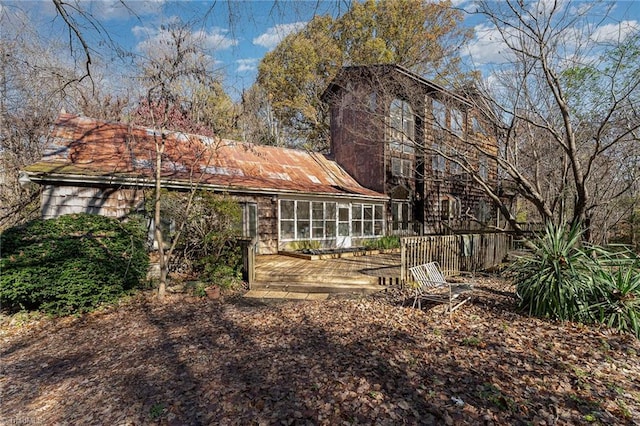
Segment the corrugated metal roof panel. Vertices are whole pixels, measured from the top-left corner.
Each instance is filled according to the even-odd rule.
[[[52,169],[46,165],[56,165],[57,173],[94,176],[104,175],[133,176],[152,178],[155,166],[156,144],[163,139],[165,144],[162,174],[164,178],[176,181],[200,181],[206,184],[261,190],[284,190],[304,193],[355,194],[372,197],[387,198],[382,194],[362,187],[336,163],[322,154],[277,147],[256,145],[228,140],[220,140],[177,132],[167,132],[163,135],[151,129],[119,123],[114,123],[66,114],[61,114],[52,130],[50,144],[42,161],[26,168],[25,171],[46,177],[43,171]]]

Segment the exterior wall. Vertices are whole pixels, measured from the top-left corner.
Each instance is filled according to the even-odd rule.
[[[239,195],[234,198],[241,204],[255,204],[257,208],[257,254],[277,254],[278,250],[278,237],[277,204],[277,197],[269,195]]]
[[[119,218],[123,217],[133,209],[141,207],[144,199],[142,190],[122,188],[104,188],[73,186],[64,186],[46,185],[43,190],[41,198],[42,203],[41,214],[43,219],[48,219],[67,214],[82,213],[98,214],[109,217]]]
[[[413,212],[412,219],[422,223],[424,232],[458,229],[472,229],[468,213],[488,223],[494,220],[497,213],[493,203],[471,176],[447,160],[442,171],[434,171],[433,166],[434,156],[430,151],[434,143],[440,143],[446,151],[460,153],[476,172],[482,167],[487,171],[487,181],[490,187],[497,188],[497,164],[480,153],[477,147],[493,154],[497,154],[497,143],[487,122],[482,125],[486,131],[479,131],[475,124],[483,122],[483,115],[451,94],[447,94],[437,87],[387,68],[367,69],[363,67],[345,75],[330,97],[332,150],[338,163],[356,178],[361,185],[389,195],[391,200],[387,209],[387,229],[393,229],[390,225],[394,201],[408,203]],[[389,115],[390,105],[394,98],[409,103],[415,117],[415,154],[392,152],[388,142]],[[457,137],[449,130],[437,129],[432,112],[434,99],[440,100],[445,108],[445,125],[448,129],[453,128],[452,108],[462,113],[461,136]],[[392,171],[392,157],[413,161],[413,175],[399,176]],[[376,110],[370,108],[370,93],[376,93]]]
[[[367,188],[383,193],[385,186],[384,161],[384,125],[371,126],[371,116],[379,115],[382,109],[378,99],[379,95],[369,87],[362,84],[353,89],[339,91],[331,102],[331,131],[332,153],[337,163],[361,185]]]
[[[133,209],[142,208],[144,201],[143,191],[139,189],[124,189],[48,185],[43,189],[42,198],[42,218],[46,219],[53,218],[66,214],[81,213],[97,214],[109,217],[120,218],[125,216]],[[257,253],[262,254],[273,254],[278,252],[277,197],[267,196],[259,196],[241,195],[234,198],[241,204],[253,203],[257,205],[257,230],[258,234],[257,243]]]
[[[42,218],[53,218],[61,215],[75,213],[87,213],[119,218],[124,216],[134,209],[142,207],[144,200],[142,190],[128,189],[119,189],[49,185],[44,188],[42,198]],[[278,208],[280,197],[273,195],[236,194],[232,196],[243,208],[243,221],[247,220],[247,212],[252,211],[256,212],[257,254],[277,254],[278,250],[286,249],[289,243],[280,241],[279,234],[279,212]],[[340,197],[317,198],[305,196],[301,193],[300,196],[288,196],[284,198],[288,200],[317,201],[329,201],[337,204],[350,206],[354,203],[367,204],[383,204],[382,200],[376,202],[366,201],[354,201]],[[362,240],[369,240],[375,236],[353,237],[353,245]],[[322,244],[327,247],[335,247],[335,238]],[[250,205],[255,206],[255,210],[246,208]]]
[[[468,216],[472,215],[483,222],[489,222],[494,219],[497,213],[491,200],[474,180],[471,175],[458,167],[453,161],[444,160],[444,170],[434,170],[435,155],[426,154],[424,161],[424,214],[423,221],[426,233],[438,233],[445,229],[451,230],[462,229],[470,230],[479,228],[468,221]],[[472,110],[467,110],[464,114],[463,132],[461,137],[457,137],[448,132],[437,129],[432,120],[427,120],[425,128],[425,142],[426,146],[437,143],[450,152],[454,151],[458,153],[470,164],[474,171],[479,172],[480,167],[484,167],[486,171],[486,183],[493,188],[497,188],[497,165],[494,160],[490,160],[478,151],[477,146],[493,155],[497,154],[497,145],[495,140],[486,135],[472,131],[470,124],[471,117],[478,115]],[[448,212],[442,208],[453,203],[458,204]],[[482,156],[485,164],[480,166]],[[451,119],[447,114],[447,124]]]

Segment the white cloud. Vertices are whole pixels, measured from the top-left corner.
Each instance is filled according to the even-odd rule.
[[[216,27],[207,31],[199,30],[188,34],[188,40],[203,50],[217,51],[227,49],[238,44],[237,39],[227,37],[228,30]],[[171,37],[168,31],[165,29],[154,27],[134,26],[131,30],[135,37],[143,39],[137,46],[137,51],[162,50],[163,46],[169,45],[171,41]]]
[[[252,58],[248,58],[246,59],[242,59],[236,60],[236,64],[238,64],[238,66],[236,71],[239,72],[256,71],[257,67],[258,59]]]
[[[631,21],[626,20],[619,23],[603,25],[595,29],[595,30],[591,35],[591,39],[597,42],[616,42],[624,40],[630,35],[640,32],[640,22],[635,20]]]
[[[294,22],[296,23],[280,24],[270,28],[264,33],[253,39],[253,44],[264,47],[270,50],[277,46],[287,35],[300,30],[306,25],[306,22]]]
[[[192,34],[194,39],[202,42],[204,48],[215,50],[223,50],[237,45],[239,40],[227,37],[228,30],[219,27],[215,27],[208,31],[198,31]]]
[[[500,32],[497,28],[482,24],[475,26],[475,38],[469,42],[466,48],[461,49],[464,56],[469,56],[475,65],[483,65],[493,63],[503,63],[509,61],[511,52],[505,43]]]

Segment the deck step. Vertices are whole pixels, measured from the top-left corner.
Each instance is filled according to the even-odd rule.
[[[369,294],[384,290],[386,288],[380,285],[371,283],[363,284],[357,284],[341,283],[343,284],[321,282],[309,283],[304,283],[289,281],[276,281],[270,280],[268,281],[257,281],[251,284],[251,290],[265,290],[265,289],[290,292],[294,293],[298,292],[307,293],[344,293]]]
[[[255,280],[259,282],[268,282],[272,281],[277,282],[283,282],[307,284],[311,285],[320,284],[348,284],[359,285],[378,284],[378,277],[362,275],[358,277],[354,276],[333,276],[327,275],[317,276],[290,274],[264,274],[256,273]]]

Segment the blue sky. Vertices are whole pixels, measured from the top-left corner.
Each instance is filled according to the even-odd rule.
[[[193,26],[194,33],[215,61],[215,68],[224,74],[227,89],[234,99],[254,82],[258,61],[287,34],[300,28],[316,14],[335,14],[344,12],[347,8],[345,0],[317,1],[246,1],[220,0],[213,2],[153,0],[125,0],[126,7],[118,0],[80,0],[80,6],[94,17],[102,26],[97,28],[85,25],[83,31],[101,61],[109,61],[109,50],[105,44],[109,36],[116,45],[134,52],[140,52],[144,43],[150,43],[160,38],[160,26],[178,17],[185,22],[198,22]],[[26,21],[47,37],[64,42],[69,39],[51,1],[34,0],[24,2],[0,1],[0,13],[24,13]],[[483,68],[505,60],[496,31],[476,16],[470,15],[463,24],[476,28],[476,37],[463,52],[470,67]],[[640,32],[640,1],[619,1],[615,3],[614,20],[598,23],[601,37],[615,37],[620,29],[624,32]],[[473,0],[454,0],[456,6],[472,10]],[[539,0],[541,6],[554,0]],[[598,22],[597,12],[594,16],[594,22]],[[73,5],[76,0],[66,0]]]

